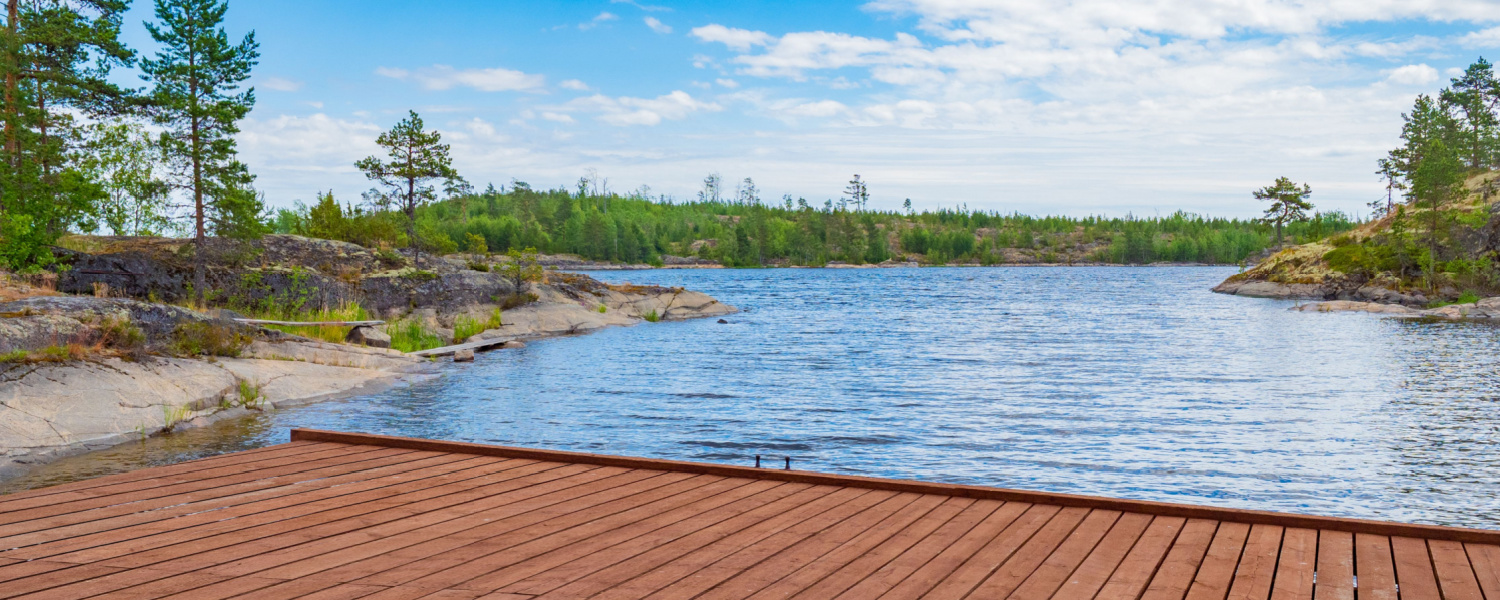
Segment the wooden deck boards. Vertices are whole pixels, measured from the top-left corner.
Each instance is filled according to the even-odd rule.
[[[418,599],[755,599],[1276,600],[1500,600],[1500,531],[1458,529],[853,477],[296,430],[292,443],[0,497],[0,598],[227,598]]]

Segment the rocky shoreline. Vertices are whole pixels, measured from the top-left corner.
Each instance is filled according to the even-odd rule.
[[[43,462],[247,414],[367,393],[433,375],[430,358],[384,348],[318,341],[235,322],[233,311],[196,311],[169,304],[108,295],[181,298],[190,274],[179,259],[181,245],[172,240],[90,239],[94,252],[75,251],[55,285],[64,292],[109,291],[104,297],[1,287],[0,318],[0,477],[11,477]],[[678,288],[604,284],[585,275],[553,272],[519,290],[503,277],[462,260],[434,258],[417,271],[358,246],[289,236],[268,236],[259,250],[260,261],[216,269],[211,278],[219,293],[250,301],[277,302],[293,294],[325,305],[355,301],[386,321],[414,321],[450,342],[461,319],[484,320],[500,309],[500,300],[526,294],[527,301],[504,310],[501,325],[471,336],[470,340],[522,341],[585,333],[609,327],[727,315],[737,310],[701,293]],[[220,337],[234,341],[228,351],[201,349],[214,347]]]

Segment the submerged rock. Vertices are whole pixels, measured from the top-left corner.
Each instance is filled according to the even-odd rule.
[[[471,349],[461,349],[454,352],[453,357],[453,362],[473,362],[475,359],[475,352]]]

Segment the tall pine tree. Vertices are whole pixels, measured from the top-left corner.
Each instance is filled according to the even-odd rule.
[[[416,263],[420,266],[421,252],[421,241],[416,230],[416,212],[419,207],[435,199],[436,191],[432,184],[437,180],[450,181],[459,180],[459,175],[451,166],[450,145],[441,143],[441,133],[426,130],[423,121],[415,111],[409,111],[409,116],[377,138],[377,144],[386,151],[389,161],[382,161],[379,157],[371,156],[356,162],[355,166],[369,178],[387,188],[382,195],[395,201],[406,217],[406,230],[409,244],[414,250]]]
[[[150,96],[150,111],[154,121],[165,128],[160,140],[172,169],[175,187],[191,194],[195,257],[195,289],[200,298],[206,288],[205,273],[206,241],[211,228],[219,236],[238,237],[259,233],[262,203],[250,186],[254,178],[236,157],[237,122],[247,115],[255,103],[254,88],[240,89],[260,55],[253,31],[234,46],[222,26],[228,3],[222,0],[156,0],[155,9],[157,24],[147,23],[146,28],[160,47],[155,57],[141,61],[142,77],[155,84]]]

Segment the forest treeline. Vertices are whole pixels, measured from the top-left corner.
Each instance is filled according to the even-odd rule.
[[[1237,263],[1274,245],[1274,227],[1261,220],[1210,218],[1181,212],[1162,217],[1040,217],[958,209],[914,212],[872,210],[849,197],[815,207],[803,199],[784,198],[777,204],[763,203],[752,194],[730,199],[713,199],[711,190],[703,199],[677,203],[636,193],[628,195],[596,192],[587,179],[576,189],[533,190],[523,182],[431,203],[417,210],[417,236],[438,252],[475,251],[501,252],[513,248],[533,247],[551,253],[573,253],[592,260],[659,264],[663,255],[704,258],[731,266],[820,265],[835,261],[857,264],[912,259],[927,264],[964,263],[993,264],[1009,262],[1142,264],[1156,262]],[[356,202],[341,202],[329,191],[312,204],[278,211],[270,226],[274,231],[347,241],[371,247],[406,246],[402,215]],[[1353,228],[1353,220],[1340,213],[1327,213],[1287,225],[1288,241],[1310,241]],[[755,189],[748,179],[741,189]]]

